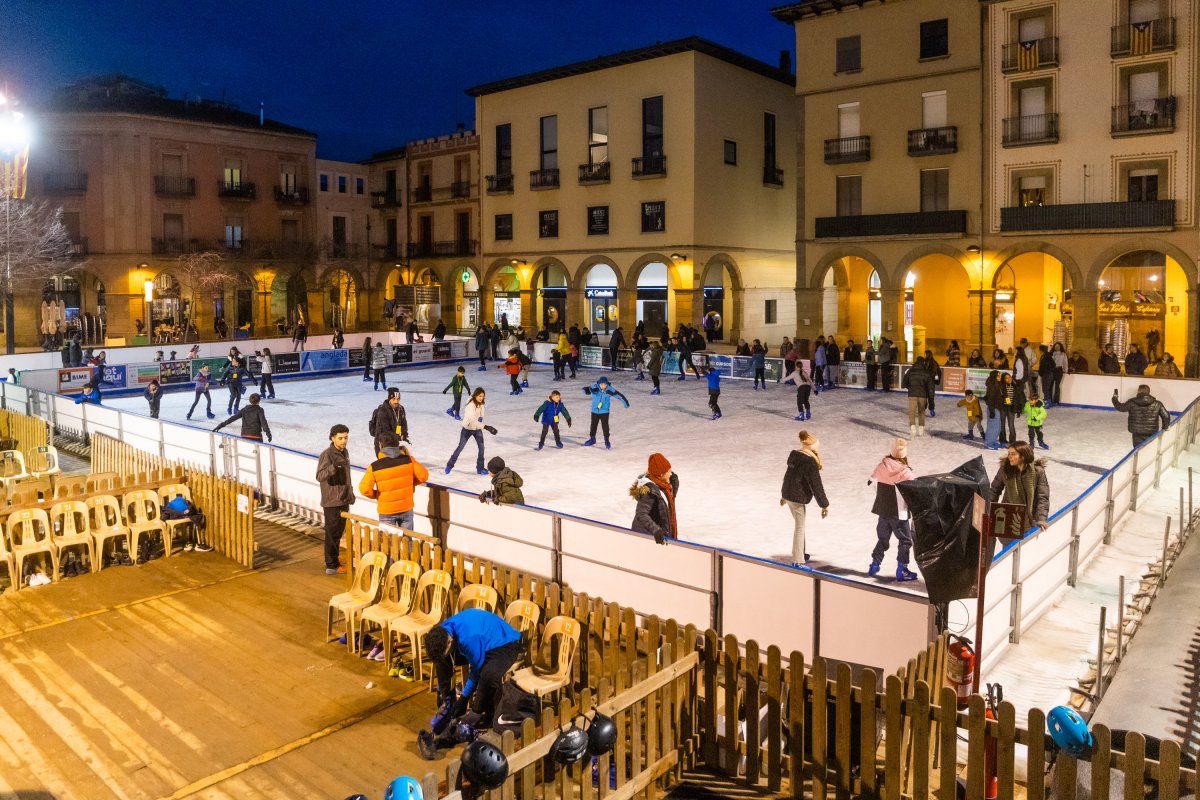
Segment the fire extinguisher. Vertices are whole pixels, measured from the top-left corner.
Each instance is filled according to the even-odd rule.
[[[995,800],[998,796],[997,756],[997,737],[985,734],[984,746],[985,794],[986,800]],[[998,720],[997,711],[998,704],[1003,701],[1003,690],[1001,685],[988,683],[987,688],[987,694],[985,714],[985,720]]]
[[[957,695],[959,708],[965,707],[971,694],[976,655],[969,639],[951,634],[952,640],[947,649],[947,662],[946,675],[948,683],[955,689]]]

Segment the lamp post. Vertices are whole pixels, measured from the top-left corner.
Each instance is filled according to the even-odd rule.
[[[4,288],[5,312],[5,345],[7,354],[15,353],[15,318],[12,271],[11,206],[13,199],[24,199],[25,174],[31,137],[22,113],[14,110],[4,95],[0,94],[0,173],[4,178],[0,191],[3,191],[5,212],[5,239],[4,243],[5,257]]]

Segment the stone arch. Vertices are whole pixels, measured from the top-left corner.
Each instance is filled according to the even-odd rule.
[[[626,276],[615,259],[605,255],[592,255],[580,262],[573,275],[568,271],[568,275],[572,278],[570,288],[582,291],[586,286],[586,276],[593,266],[602,264],[611,268],[616,276],[618,289],[627,288],[628,284]]]
[[[1107,266],[1119,257],[1127,253],[1137,251],[1154,251],[1161,252],[1175,261],[1182,269],[1187,280],[1189,290],[1196,288],[1196,265],[1194,260],[1178,247],[1166,241],[1149,237],[1138,237],[1121,241],[1101,252],[1093,262],[1088,272],[1086,286],[1094,288]]]
[[[868,262],[879,275],[884,288],[892,287],[892,275],[887,271],[879,257],[867,249],[851,245],[842,245],[830,251],[815,265],[809,276],[808,288],[820,288],[823,284],[826,272],[830,269],[842,269],[842,278],[846,278],[842,260],[848,257],[856,257]]]
[[[1038,241],[1030,241],[1017,243],[998,252],[989,260],[993,263],[985,267],[989,272],[987,279],[989,283],[993,282],[996,273],[1002,266],[1015,257],[1026,253],[1037,252],[1052,256],[1060,262],[1067,270],[1074,285],[1082,287],[1084,283],[1084,276],[1076,260],[1064,249],[1048,242]],[[969,253],[967,258],[977,258]]]
[[[521,259],[515,259],[510,257],[494,259],[485,270],[481,280],[481,285],[486,290],[490,290],[498,273],[503,269],[507,267],[511,267],[515,269],[520,280],[522,289],[529,289],[528,277],[521,278],[521,270],[518,268],[521,264]],[[532,275],[532,267],[530,267],[526,274]],[[515,266],[513,263],[514,259],[518,262]]]
[[[932,242],[918,246],[901,258],[894,269],[893,278],[898,286],[902,286],[906,276],[914,263],[930,255],[942,255],[958,262],[968,276],[969,281],[973,281],[978,270],[972,270],[968,260],[971,254],[942,243]]]
[[[673,290],[692,289],[696,281],[694,268],[692,278],[689,285],[685,285],[680,275],[679,264],[668,255],[660,253],[646,253],[632,263],[624,277],[624,286],[631,288],[636,288],[639,276],[646,266],[653,263],[664,263],[667,267],[668,278],[670,282],[669,288]],[[618,278],[622,277],[618,270]]]
[[[730,289],[739,293],[744,287],[740,270],[735,259],[728,254],[723,252],[715,254],[709,258],[698,272],[698,279],[702,285],[705,277],[710,268],[719,264],[724,266],[730,277],[731,285]]]
[[[553,256],[546,256],[539,259],[533,264],[529,279],[531,288],[535,290],[540,288],[540,283],[545,272],[552,267],[556,266],[562,269],[567,277],[567,288],[569,289],[573,287],[575,279],[570,269],[565,262],[558,258]]]

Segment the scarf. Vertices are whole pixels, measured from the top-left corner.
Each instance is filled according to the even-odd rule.
[[[1004,489],[1003,498],[1004,502],[1016,502],[1025,505],[1027,513],[1027,524],[1032,524],[1034,511],[1034,501],[1037,477],[1035,465],[1030,464],[1022,470],[1005,463],[1004,468]]]
[[[657,476],[646,474],[648,478],[663,491],[668,503],[669,516],[670,522],[670,536],[674,539],[678,539],[678,529],[676,517],[675,502],[673,491],[669,480],[662,476]]]
[[[809,445],[801,444],[800,452],[814,459],[817,465],[818,470],[822,470],[823,466],[821,459],[817,450],[812,448]]]

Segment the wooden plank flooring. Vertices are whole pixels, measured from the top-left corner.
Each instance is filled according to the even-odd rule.
[[[113,568],[48,586],[0,594],[0,798],[89,799],[344,797],[357,791],[378,797],[389,780],[399,774],[422,775],[431,767],[415,750],[415,731],[427,723],[435,704],[423,685],[388,679],[381,664],[350,656],[342,645],[323,643],[325,608],[330,595],[344,589],[344,579],[324,576],[320,544],[269,522],[255,523],[264,565],[249,571],[215,553],[189,553],[137,567]]]

